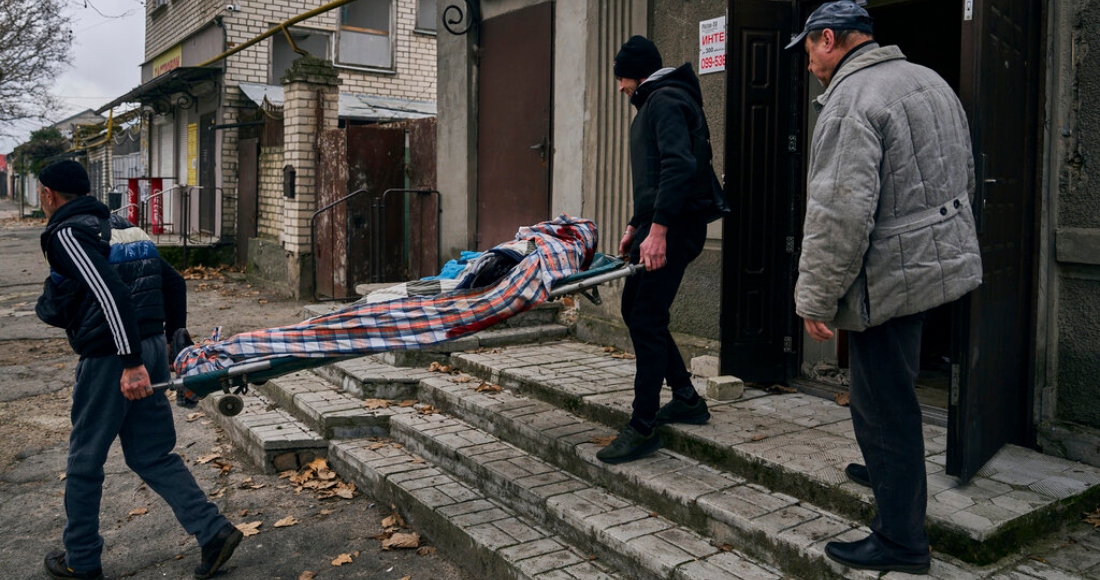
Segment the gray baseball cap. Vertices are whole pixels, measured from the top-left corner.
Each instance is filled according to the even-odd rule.
[[[808,32],[827,29],[840,30],[856,30],[870,34],[873,33],[873,19],[866,10],[852,0],[841,0],[820,5],[808,18],[802,32],[787,45],[786,50],[801,44]]]

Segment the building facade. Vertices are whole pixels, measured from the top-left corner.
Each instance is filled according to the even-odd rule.
[[[705,252],[690,268],[672,317],[687,355],[705,352],[720,355],[723,371],[760,384],[782,383],[828,397],[845,390],[847,350],[844,334],[824,345],[806,339],[792,306],[804,206],[807,153],[815,121],[811,102],[822,90],[807,71],[803,51],[782,49],[820,0],[623,0],[591,1],[485,0],[475,4],[470,31],[439,31],[440,188],[457,194],[445,202],[450,225],[444,248],[485,247],[484,233],[505,230],[535,216],[517,210],[497,211],[500,188],[523,187],[525,203],[548,217],[562,211],[595,219],[601,228],[604,251],[612,251],[631,211],[627,133],[633,110],[616,91],[611,67],[616,48],[632,34],[645,34],[656,42],[668,67],[691,61],[699,72],[703,47],[716,19],[725,17],[722,71],[700,75],[718,171],[735,212],[720,225],[712,225]],[[949,427],[949,472],[966,479],[1006,443],[1100,465],[1100,402],[1093,396],[1100,363],[1100,229],[1099,194],[1089,184],[1089,161],[1097,146],[1097,106],[1085,96],[1100,80],[1100,56],[1085,49],[1100,30],[1100,6],[1084,0],[867,0],[880,43],[899,45],[911,61],[933,68],[956,89],[970,119],[979,186],[974,205],[980,229],[986,283],[967,298],[928,314],[918,392],[928,421]],[[606,292],[604,307],[583,306],[577,333],[598,342],[628,345],[613,292]],[[502,147],[529,152],[526,182],[485,159]],[[494,83],[517,84],[522,80],[538,89],[516,92],[518,103],[494,100]],[[499,117],[531,119],[532,131],[512,135],[501,130]],[[507,60],[521,53],[530,65],[522,69]],[[452,1],[455,11],[469,5]]]

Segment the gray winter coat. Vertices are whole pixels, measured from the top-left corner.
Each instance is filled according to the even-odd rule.
[[[932,70],[909,62],[896,46],[881,47],[872,43],[847,58],[815,105],[820,113],[813,136],[808,182],[808,199],[795,297],[797,314],[806,319],[828,322],[839,328],[859,331],[901,316],[922,312],[963,296],[981,283],[982,265],[970,201],[975,190],[974,167],[967,120],[963,108],[949,85]]]

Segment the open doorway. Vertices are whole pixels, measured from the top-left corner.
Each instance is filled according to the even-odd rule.
[[[935,70],[958,93],[960,89],[962,22],[962,12],[954,0],[869,0],[865,7],[874,19],[876,41],[883,46],[897,44],[910,61]],[[917,394],[928,421],[945,425],[950,398],[952,364],[959,347],[953,342],[958,334],[956,305],[948,304],[932,310],[926,318],[921,347],[921,367],[917,382]],[[846,390],[848,361],[847,334],[841,331],[833,340],[819,344],[804,336],[803,341],[800,388],[823,395]],[[824,91],[817,81],[806,71],[806,124],[807,146],[812,140],[817,115],[810,103]],[[822,3],[807,2],[802,5],[802,20]]]

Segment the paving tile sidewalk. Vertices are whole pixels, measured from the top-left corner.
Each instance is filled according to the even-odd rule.
[[[677,437],[714,449],[724,448],[787,473],[796,473],[824,488],[833,488],[865,504],[867,513],[874,513],[871,491],[848,481],[842,472],[846,463],[860,460],[848,410],[833,401],[798,393],[771,393],[749,388],[741,399],[731,402],[710,402],[713,418],[706,426],[671,426]],[[1100,485],[1100,469],[1014,446],[1006,446],[965,486],[945,473],[947,429],[927,424],[924,429],[929,485],[929,523],[964,535],[975,542],[984,542],[998,533],[1040,520],[1061,517],[1062,504]],[[492,352],[455,354],[459,366],[522,392],[539,392],[538,396],[587,410],[586,414],[612,425],[629,417],[634,360],[613,357],[599,346],[564,341],[512,347]],[[1100,578],[1100,544],[1087,529],[1068,526],[1065,550],[1056,550],[1066,570]]]

